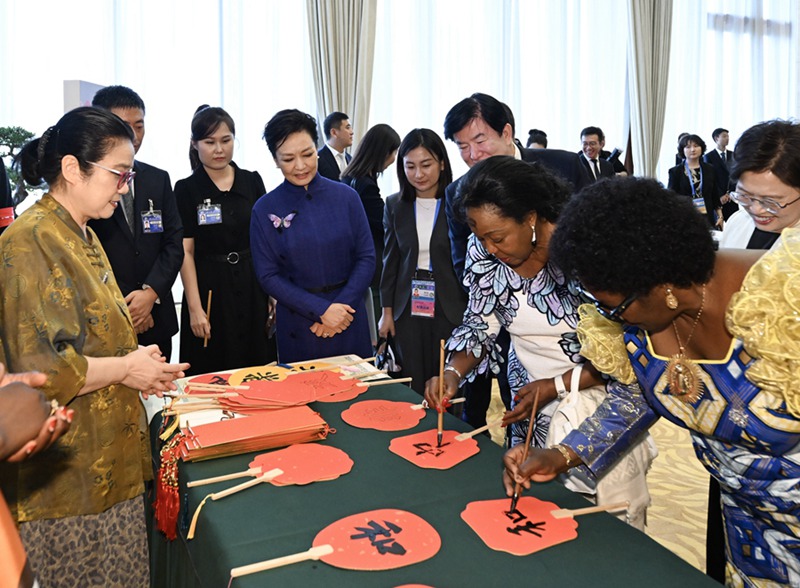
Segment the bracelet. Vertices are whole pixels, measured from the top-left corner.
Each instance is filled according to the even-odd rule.
[[[553,378],[555,384],[555,388],[557,393],[557,398],[559,401],[564,399],[567,395],[567,391],[563,381],[563,375],[559,375]]]
[[[445,372],[449,371],[453,373],[459,378],[459,382],[463,381],[464,380],[464,376],[462,374],[458,369],[453,366],[449,364],[445,366],[444,370]]]
[[[572,463],[572,459],[567,448],[564,445],[558,444],[550,447],[550,449],[555,449],[559,451],[565,459],[568,469]]]

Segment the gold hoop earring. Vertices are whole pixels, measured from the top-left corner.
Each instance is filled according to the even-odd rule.
[[[666,291],[665,301],[666,305],[669,309],[674,310],[678,307],[679,303],[678,300],[670,288],[667,288]]]

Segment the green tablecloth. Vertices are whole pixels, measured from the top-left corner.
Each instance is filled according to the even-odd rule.
[[[442,549],[433,559],[412,566],[383,572],[362,572],[338,569],[321,562],[306,562],[233,580],[232,588],[332,586],[387,588],[415,582],[441,588],[449,587],[534,585],[552,588],[578,586],[609,587],[713,587],[717,584],[643,534],[605,513],[579,517],[578,539],[521,558],[489,549],[459,516],[468,502],[504,497],[500,476],[502,449],[482,435],[478,438],[481,452],[447,471],[421,469],[387,450],[392,438],[436,427],[436,415],[431,410],[415,429],[395,433],[353,428],[342,421],[339,414],[355,401],[378,398],[418,402],[421,398],[405,386],[392,385],[373,388],[352,402],[312,405],[337,432],[322,442],[345,450],[356,464],[350,473],[336,480],[301,486],[277,487],[265,483],[216,502],[208,501],[200,516],[195,539],[185,539],[189,519],[202,498],[241,481],[235,480],[186,490],[187,481],[246,470],[254,454],[179,465],[184,525],[177,540],[169,544],[156,532],[153,549],[155,587],[227,587],[231,568],[308,550],[316,534],[331,522],[352,514],[380,508],[398,508],[415,513],[434,526],[442,538]],[[554,482],[535,485],[531,494],[569,509],[588,506],[585,500]],[[469,426],[446,414],[445,429],[468,430]]]

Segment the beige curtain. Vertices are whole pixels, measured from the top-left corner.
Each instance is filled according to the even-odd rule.
[[[672,10],[672,0],[628,0],[628,12],[630,27],[628,50],[628,84],[631,112],[631,142],[635,174],[639,176],[655,176],[662,139],[665,115],[669,69]]]
[[[348,114],[353,125],[357,139],[366,133],[369,115],[374,54],[376,11],[377,0],[306,0],[311,50],[311,56],[317,104],[317,117],[320,123],[331,111],[341,111]]]

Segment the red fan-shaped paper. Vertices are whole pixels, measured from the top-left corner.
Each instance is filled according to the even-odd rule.
[[[334,552],[321,558],[327,564],[346,569],[373,571],[394,569],[422,562],[434,556],[441,548],[441,538],[435,529],[423,519],[410,512],[393,509],[380,509],[346,517],[331,524],[318,533],[313,542],[314,547],[327,544],[334,547]]]
[[[392,452],[422,468],[441,469],[448,469],[454,466],[479,452],[478,442],[472,438],[457,442],[455,438],[459,433],[455,431],[443,431],[442,446],[437,448],[437,430],[433,429],[406,436],[394,438],[391,442],[389,448]]]
[[[425,415],[424,410],[412,410],[412,403],[384,400],[366,400],[354,404],[341,414],[342,420],[354,427],[384,431],[396,431],[405,430],[415,427]]]
[[[276,468],[283,470],[283,474],[273,479],[271,483],[278,486],[295,484],[302,485],[314,482],[332,480],[350,472],[353,466],[353,462],[347,454],[340,449],[328,445],[312,444],[296,444],[283,449],[259,455],[249,464],[250,468],[261,467],[261,472],[267,472]]]
[[[344,382],[349,382],[350,384],[348,388],[340,392],[339,392],[325,396],[318,397],[317,401],[325,403],[331,403],[347,401],[354,399],[368,390],[368,386],[361,384],[359,380],[355,379],[350,380],[344,380]]]
[[[364,392],[368,388],[360,386],[358,380],[342,380],[340,374],[332,371],[320,371],[322,372],[294,373],[281,380],[242,380],[242,384],[249,386],[248,390],[238,391],[239,396],[221,399],[221,403],[230,409],[245,412],[249,409],[267,409],[301,405],[316,401],[336,401],[354,398],[359,394]],[[230,377],[233,383],[236,372]]]
[[[510,498],[495,500],[470,502],[461,514],[462,518],[490,548],[520,556],[525,556],[540,550],[575,539],[577,535],[577,523],[572,517],[554,518],[551,513],[559,508],[556,504],[544,501],[528,496],[523,496],[518,501],[515,511],[509,512]]]

